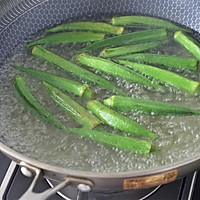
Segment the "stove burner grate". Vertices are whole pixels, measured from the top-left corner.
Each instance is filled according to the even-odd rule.
[[[195,200],[200,199],[200,189],[199,191],[200,183],[200,172],[196,172],[192,173],[181,179],[175,181],[168,184],[149,189],[144,190],[122,191],[124,192],[110,193],[89,192],[81,192],[76,188],[69,186],[59,192],[48,198],[48,200],[111,200],[122,200],[120,199],[133,200],[135,199],[140,200],[167,200],[171,199],[176,200]],[[9,200],[18,199],[22,196],[29,186],[33,179],[33,177],[26,177],[22,174],[19,166],[14,162],[0,152],[0,200]],[[35,188],[35,192],[39,193],[48,189],[51,187],[55,187],[58,183],[51,180],[47,180],[42,176]]]
[[[129,196],[133,196],[131,198],[131,200],[146,200],[152,195],[159,190],[162,186],[160,185],[158,186],[153,188],[142,190],[123,191],[119,192],[112,192],[108,193],[100,192],[102,193],[96,192],[89,192],[91,193],[82,192],[76,188],[74,187],[69,186],[65,188],[58,192],[56,193],[59,195],[64,199],[67,200],[87,200],[102,199],[111,200],[124,199],[128,199]],[[46,180],[50,187],[55,187],[58,183],[55,181],[48,179],[46,179]]]

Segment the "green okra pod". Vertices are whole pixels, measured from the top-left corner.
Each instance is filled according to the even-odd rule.
[[[64,31],[76,30],[85,31],[89,30],[90,31],[106,33],[117,35],[121,35],[123,33],[124,29],[124,27],[114,26],[110,24],[101,22],[70,22],[72,23],[62,24],[60,25],[46,30],[44,31],[50,33]]]
[[[58,66],[66,71],[71,73],[75,76],[87,81],[97,84],[104,88],[108,89],[117,93],[121,95],[126,96],[126,94],[116,87],[111,84],[110,82],[103,78],[81,67],[69,61],[64,58],[57,55],[51,52],[40,46],[34,46],[32,50],[32,54],[41,58],[49,62]]]
[[[42,117],[43,119],[49,123],[50,123],[61,129],[65,130],[66,129],[63,124],[48,111],[33,95],[31,91],[27,85],[24,79],[18,75],[16,75],[14,81],[14,86],[23,103],[28,107],[31,111],[32,112],[38,116]]]
[[[137,83],[148,86],[148,87],[158,89],[158,88],[163,90],[163,87],[155,83],[153,83],[147,78],[139,74],[134,72],[134,71],[119,65],[109,60],[93,56],[83,53],[78,56],[78,61],[82,64],[104,72],[111,75],[122,78],[134,83]]]
[[[151,138],[156,138],[158,137],[156,134],[149,131],[140,125],[136,122],[125,116],[107,107],[96,100],[91,100],[93,101],[89,101],[87,105],[87,108],[91,111],[101,120],[105,123],[115,128],[125,132],[133,134],[139,136]]]
[[[137,111],[151,115],[200,115],[200,112],[196,111],[186,108],[178,106],[171,104],[165,103],[149,100],[135,98],[129,97],[116,96],[112,96],[109,98],[104,100],[104,104],[109,107],[115,110],[120,111],[126,112]]]
[[[111,19],[111,23],[114,25],[121,25],[128,26],[141,25],[149,27],[162,28],[168,29],[171,30],[181,30],[187,32],[192,32],[192,30],[185,28],[180,27],[176,25],[171,22],[161,19],[153,17],[143,16],[122,16],[120,17],[114,17]]]
[[[186,91],[187,92],[193,95],[196,93],[199,93],[199,91],[198,91],[200,83],[186,78],[179,75],[175,73],[162,69],[148,65],[137,63],[132,62],[124,60],[116,60],[117,62],[135,70],[146,75],[150,77],[152,77],[164,83],[170,84],[172,86],[180,90]]]
[[[92,129],[99,125],[102,122],[92,114],[89,112],[82,106],[70,97],[62,92],[60,90],[45,82],[44,83],[50,95],[61,108],[65,111],[75,120],[84,127],[90,129]]]
[[[85,97],[89,99],[93,97],[93,93],[90,87],[91,86],[85,85],[87,84],[82,84],[78,82],[65,78],[48,73],[43,71],[26,68],[25,68],[18,66],[14,66],[14,68],[29,75],[38,80],[47,82],[48,83],[59,88],[63,90],[74,94],[81,97]]]
[[[106,48],[102,51],[100,52],[100,56],[106,58],[119,56],[123,55],[128,54],[139,52],[141,52],[154,48],[158,47],[170,41],[168,40],[165,40],[161,41],[156,41],[145,43],[133,45],[119,47],[113,48]]]
[[[200,49],[199,44],[198,46],[196,41],[195,43],[193,38],[191,38],[182,32],[180,31],[179,31],[175,33],[174,36],[174,40],[178,42],[183,46],[192,54],[199,60],[200,60]]]
[[[27,109],[28,110],[34,115],[42,119],[47,122],[52,124],[50,119],[49,121],[47,120],[50,118],[47,118],[41,114],[39,112],[32,104],[28,101],[27,100],[24,95],[23,95],[21,91],[18,87],[16,83],[14,82],[13,86],[14,85],[15,92],[16,92],[18,96],[20,101]],[[53,124],[54,126],[54,123]]]
[[[174,56],[164,55],[157,54],[143,53],[140,53],[136,54],[132,54],[118,57],[118,59],[123,59],[137,61],[155,65],[165,66],[165,67],[181,69],[193,70],[197,70],[197,67],[198,61],[195,59],[186,58]]]
[[[114,47],[126,45],[137,44],[145,42],[155,41],[158,40],[162,40],[167,39],[167,33],[165,29],[155,29],[151,30],[139,31],[125,34],[118,36],[108,38],[101,41],[96,42],[78,51],[80,53],[96,50],[102,49],[108,47]]]
[[[29,47],[36,45],[53,44],[59,44],[76,43],[81,43],[92,42],[96,41],[103,40],[105,36],[106,35],[101,33],[85,32],[78,31],[76,32],[66,32],[53,34],[45,37],[36,41],[32,42],[27,45]]]
[[[138,153],[146,155],[150,153],[152,143],[150,142],[152,141],[143,140],[125,136],[103,132],[85,129],[70,128],[69,131],[69,132],[74,133],[82,137],[101,143],[105,144],[105,145],[121,149],[127,151],[135,152]]]

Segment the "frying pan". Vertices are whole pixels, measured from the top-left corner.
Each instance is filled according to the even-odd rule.
[[[200,23],[200,2],[197,0],[146,0],[100,0],[102,1],[94,0],[30,0],[6,1],[0,0],[0,11],[0,64],[1,68],[0,77],[3,81],[6,76],[6,71],[3,67],[6,59],[10,57],[18,46],[27,42],[32,36],[45,29],[67,21],[79,21],[83,19],[101,19],[102,16],[111,17],[115,15],[133,15],[138,14],[158,17],[172,21],[188,27],[196,31],[195,38],[199,39]],[[200,153],[191,156],[173,163],[149,169],[130,171],[116,172],[93,172],[82,170],[61,167],[51,163],[46,163],[27,156],[23,153],[17,152],[6,143],[1,132],[0,150],[15,161],[25,169],[30,171],[36,176],[31,186],[34,186],[40,173],[49,178],[56,180],[60,183],[57,190],[69,184],[76,186],[81,183],[95,191],[119,191],[131,189],[140,189],[152,187],[170,182],[200,168]],[[49,193],[38,195],[36,199],[45,199],[54,192],[54,190]],[[34,195],[30,187],[27,192],[30,195]],[[26,200],[26,194],[21,198]]]

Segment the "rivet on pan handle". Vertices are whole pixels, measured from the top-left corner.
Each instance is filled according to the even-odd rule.
[[[26,192],[21,196],[19,200],[37,199],[38,200],[46,200],[46,199],[54,194],[61,189],[69,185],[74,184],[78,185],[82,184],[87,185],[87,186],[92,188],[93,184],[90,180],[80,178],[72,177],[67,177],[55,187],[53,188],[47,189],[46,191],[39,193],[37,193],[33,192],[33,190],[41,173],[41,169],[31,166],[24,162],[21,162],[20,165],[23,169],[23,172],[25,168],[27,171],[31,171],[35,176],[30,186]]]
[[[123,183],[123,189],[126,190],[141,189],[145,189],[153,187],[164,184],[166,184],[175,180],[177,180],[176,179],[178,175],[178,170],[173,170],[171,171],[155,175],[143,177],[133,178],[129,179],[125,179]]]

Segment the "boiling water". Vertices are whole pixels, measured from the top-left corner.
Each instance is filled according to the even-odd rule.
[[[65,133],[46,123],[30,113],[19,101],[12,85],[12,80],[16,73],[20,74],[24,77],[35,96],[67,127],[81,127],[55,104],[44,88],[42,83],[16,71],[12,67],[14,64],[46,71],[65,77],[72,77],[61,69],[41,60],[31,56],[27,49],[22,46],[18,47],[14,54],[1,69],[0,92],[0,125],[1,129],[0,140],[13,149],[32,158],[49,164],[72,169],[99,172],[116,172],[129,171],[153,168],[169,164],[192,156],[200,152],[200,116],[150,116],[137,113],[125,114],[151,131],[156,133],[161,137],[153,142],[159,147],[161,151],[152,153],[148,156],[144,156],[105,146],[74,135]],[[150,91],[148,88],[119,79],[98,72],[94,72],[110,81],[132,97],[148,99],[175,104],[200,111],[200,97],[196,97],[185,94],[170,88],[164,94],[157,91]],[[48,49],[76,63],[76,51],[85,45],[77,45],[71,44],[69,45],[59,45],[47,46]],[[185,57],[192,57],[187,51],[178,44],[174,42],[170,43],[150,52],[163,54],[174,55]],[[107,98],[114,94],[110,91],[98,87],[91,84],[95,94],[95,98],[101,101],[105,98]],[[174,72],[194,80],[199,80],[198,73],[189,71],[178,70]],[[126,135],[123,133],[105,125],[105,131]],[[79,98],[75,99],[80,103],[85,106],[85,101]],[[74,77],[73,79],[80,81]]]

